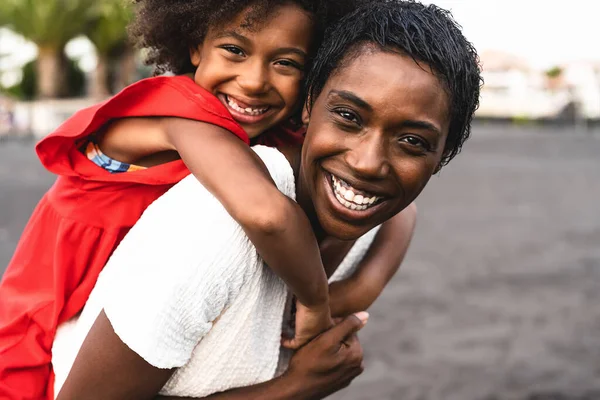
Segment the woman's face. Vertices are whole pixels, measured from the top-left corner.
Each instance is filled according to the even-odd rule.
[[[449,99],[442,85],[427,65],[417,63],[410,57],[396,53],[386,52],[368,47],[333,74],[314,103],[310,116],[305,111],[304,120],[308,127],[302,153],[299,200],[306,209],[313,209],[324,234],[346,240],[355,239],[395,215],[411,203],[420,193],[440,163],[449,127]]]

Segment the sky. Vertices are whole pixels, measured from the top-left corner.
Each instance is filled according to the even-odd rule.
[[[464,34],[475,46],[479,53],[485,50],[498,50],[511,53],[523,58],[534,67],[546,69],[564,62],[586,60],[600,61],[600,1],[596,0],[463,0],[435,0],[425,1],[450,10],[458,23],[462,25]]]
[[[539,69],[546,69],[571,61],[600,61],[600,0],[432,0],[423,0],[427,3],[433,3],[443,8],[450,9],[458,23],[462,25],[465,36],[473,43],[480,54],[486,50],[497,50],[519,56],[533,67]],[[2,62],[9,65],[0,66],[4,70],[35,58],[36,48],[11,34],[2,34],[0,29],[0,55],[8,53],[12,56],[1,58]],[[70,56],[83,57],[81,65],[85,70],[93,70],[95,63],[92,47],[87,41],[79,39],[69,45],[67,51]],[[15,77],[5,74],[8,80]]]

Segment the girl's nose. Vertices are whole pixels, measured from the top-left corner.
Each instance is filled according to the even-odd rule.
[[[269,77],[268,71],[262,63],[256,62],[250,63],[240,73],[237,80],[239,85],[244,91],[248,95],[265,93],[268,89],[269,85],[268,77]]]

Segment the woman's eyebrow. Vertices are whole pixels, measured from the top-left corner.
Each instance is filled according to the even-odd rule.
[[[429,122],[420,120],[408,120],[402,122],[402,126],[409,128],[420,129],[425,129],[431,131],[437,135],[437,136],[441,136],[442,134],[440,129],[433,124]]]
[[[334,95],[338,96],[343,99],[353,103],[359,107],[364,109],[368,111],[373,111],[373,108],[364,100],[359,97],[355,94],[349,91],[341,90],[331,90],[328,95]]]

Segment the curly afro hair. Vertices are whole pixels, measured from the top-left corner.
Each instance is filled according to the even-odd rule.
[[[329,77],[341,70],[348,61],[374,45],[384,51],[398,52],[412,57],[415,61],[429,65],[445,87],[450,100],[450,126],[440,167],[446,164],[459,153],[464,142],[468,139],[473,115],[479,104],[480,87],[482,83],[480,63],[475,48],[463,35],[459,26],[453,19],[451,13],[434,5],[426,5],[410,0],[374,0],[347,15],[326,32],[326,37],[313,62],[313,66],[306,79],[307,106],[309,110],[323,89]]]
[[[319,46],[325,29],[361,4],[365,4],[369,0],[135,0],[135,17],[129,28],[129,33],[137,45],[148,50],[146,63],[155,67],[155,73],[171,72],[181,74],[193,72],[195,69],[190,60],[189,49],[202,43],[209,27],[218,26],[234,19],[238,14],[246,9],[250,10],[244,26],[248,27],[266,20],[282,5],[295,4],[312,14],[315,20],[316,32],[315,49]]]

